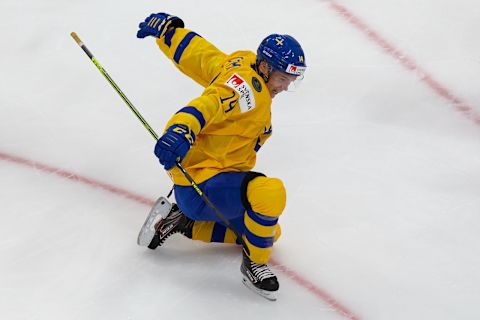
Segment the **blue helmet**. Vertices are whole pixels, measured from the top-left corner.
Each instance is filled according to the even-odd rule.
[[[257,52],[257,66],[263,59],[275,70],[279,70],[288,74],[299,76],[303,76],[306,69],[305,56],[303,50],[298,42],[293,37],[289,35],[271,34],[264,39],[259,46]]]

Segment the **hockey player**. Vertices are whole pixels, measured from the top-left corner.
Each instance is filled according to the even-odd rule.
[[[261,42],[256,55],[250,51],[238,51],[231,54],[225,54],[196,33],[184,28],[184,23],[180,18],[164,13],[149,15],[139,26],[137,38],[155,37],[158,47],[174,64],[178,69],[205,88],[204,93],[178,110],[167,123],[163,134],[156,143],[154,153],[173,179],[175,195],[178,205],[169,203],[163,196],[154,205],[139,234],[138,244],[154,249],[175,233],[180,233],[191,239],[208,242],[239,243],[232,231],[226,227],[194,189],[175,164],[178,160],[196,182],[202,191],[242,235],[250,254],[244,251],[241,269],[244,284],[268,299],[275,300],[275,293],[279,287],[278,279],[267,266],[274,242],[281,234],[278,220],[286,204],[286,193],[282,180],[251,171],[255,164],[257,152],[272,133],[271,116],[271,103],[273,98],[301,80],[306,69],[304,53],[299,43],[292,36],[275,34],[269,35]]]

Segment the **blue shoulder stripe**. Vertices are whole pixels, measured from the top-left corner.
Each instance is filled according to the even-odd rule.
[[[174,60],[178,65],[180,60],[180,59],[185,49],[187,48],[191,41],[195,36],[199,36],[197,33],[193,32],[189,32],[180,43],[177,48],[174,55]]]
[[[199,122],[202,130],[206,123],[202,113],[197,109],[196,108],[191,106],[187,106],[178,111],[177,113],[187,113],[193,115]]]

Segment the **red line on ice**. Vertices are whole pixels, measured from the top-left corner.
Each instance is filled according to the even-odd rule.
[[[48,173],[96,188],[104,190],[114,194],[148,206],[152,206],[154,201],[121,188],[86,177],[36,161],[26,159],[13,155],[0,152],[0,160],[6,161]],[[333,297],[299,274],[280,263],[272,259],[272,266],[284,274],[293,281],[313,294],[337,312],[348,319],[359,320],[360,318],[355,315],[347,308],[341,304]]]
[[[398,61],[408,70],[415,72],[420,79],[429,86],[432,90],[452,104],[456,110],[463,114],[478,125],[480,125],[480,115],[474,112],[471,106],[456,96],[449,90],[422,68],[411,58],[406,55],[370,27],[350,10],[345,7],[334,0],[328,0],[332,9],[356,28],[366,35],[369,39],[381,47],[383,51]],[[0,152],[0,159],[56,175],[71,180],[104,190],[114,194],[149,206],[153,205],[154,201],[133,193],[124,189],[89,178],[61,169],[38,162],[7,154]],[[284,274],[293,281],[310,292],[315,296],[331,307],[337,312],[348,319],[356,320],[361,319],[340,303],[332,296],[293,270],[272,259],[272,266]]]
[[[331,8],[338,14],[357,29],[363,33],[373,42],[382,48],[385,53],[391,56],[398,61],[408,70],[415,72],[420,79],[422,81],[428,85],[433,91],[451,103],[455,109],[478,125],[480,125],[480,115],[473,110],[473,108],[464,101],[455,95],[448,89],[435,79],[424,69],[419,66],[413,59],[409,57],[388,41],[345,6],[342,5],[335,0],[328,0]]]
[[[142,196],[133,193],[123,189],[104,183],[98,181],[93,179],[78,175],[74,173],[64,170],[57,168],[38,162],[26,159],[16,156],[0,152],[0,159],[42,171],[54,174],[58,176],[94,187],[102,189],[114,194],[118,195],[149,206],[153,205],[154,201],[148,199]]]
[[[274,259],[271,259],[270,262],[272,266],[277,270],[279,270],[288,277],[295,282],[309,291],[317,297],[324,301],[328,305],[337,312],[343,316],[348,319],[355,320],[361,319],[357,316],[346,307],[338,302],[336,299],[326,292],[324,291],[308,280],[304,278],[299,274],[278,262]]]

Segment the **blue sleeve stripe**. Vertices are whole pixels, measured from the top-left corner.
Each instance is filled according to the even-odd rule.
[[[199,122],[202,130],[206,123],[202,113],[197,109],[196,108],[191,106],[187,106],[178,111],[177,113],[187,113],[193,115]]]
[[[269,248],[273,246],[274,241],[274,237],[262,237],[255,235],[247,229],[245,229],[245,235],[249,242],[253,245],[259,248]]]
[[[278,217],[270,217],[259,214],[250,209],[248,210],[247,211],[247,215],[255,222],[263,226],[272,226],[276,225],[278,221]]]
[[[260,142],[260,138],[258,138],[256,144],[254,148],[254,151],[257,152],[260,150],[261,146]]]
[[[226,227],[222,225],[219,223],[215,223],[212,233],[211,241],[214,242],[218,242],[223,243],[225,238],[226,231]]]
[[[189,32],[180,43],[178,46],[174,55],[174,60],[178,65],[180,60],[180,59],[184,51],[188,46],[192,39],[196,36],[198,36],[199,35],[194,32]]]
[[[176,28],[172,28],[172,29],[168,31],[165,35],[164,41],[167,46],[170,47],[171,47],[171,43],[173,35],[175,34]]]

